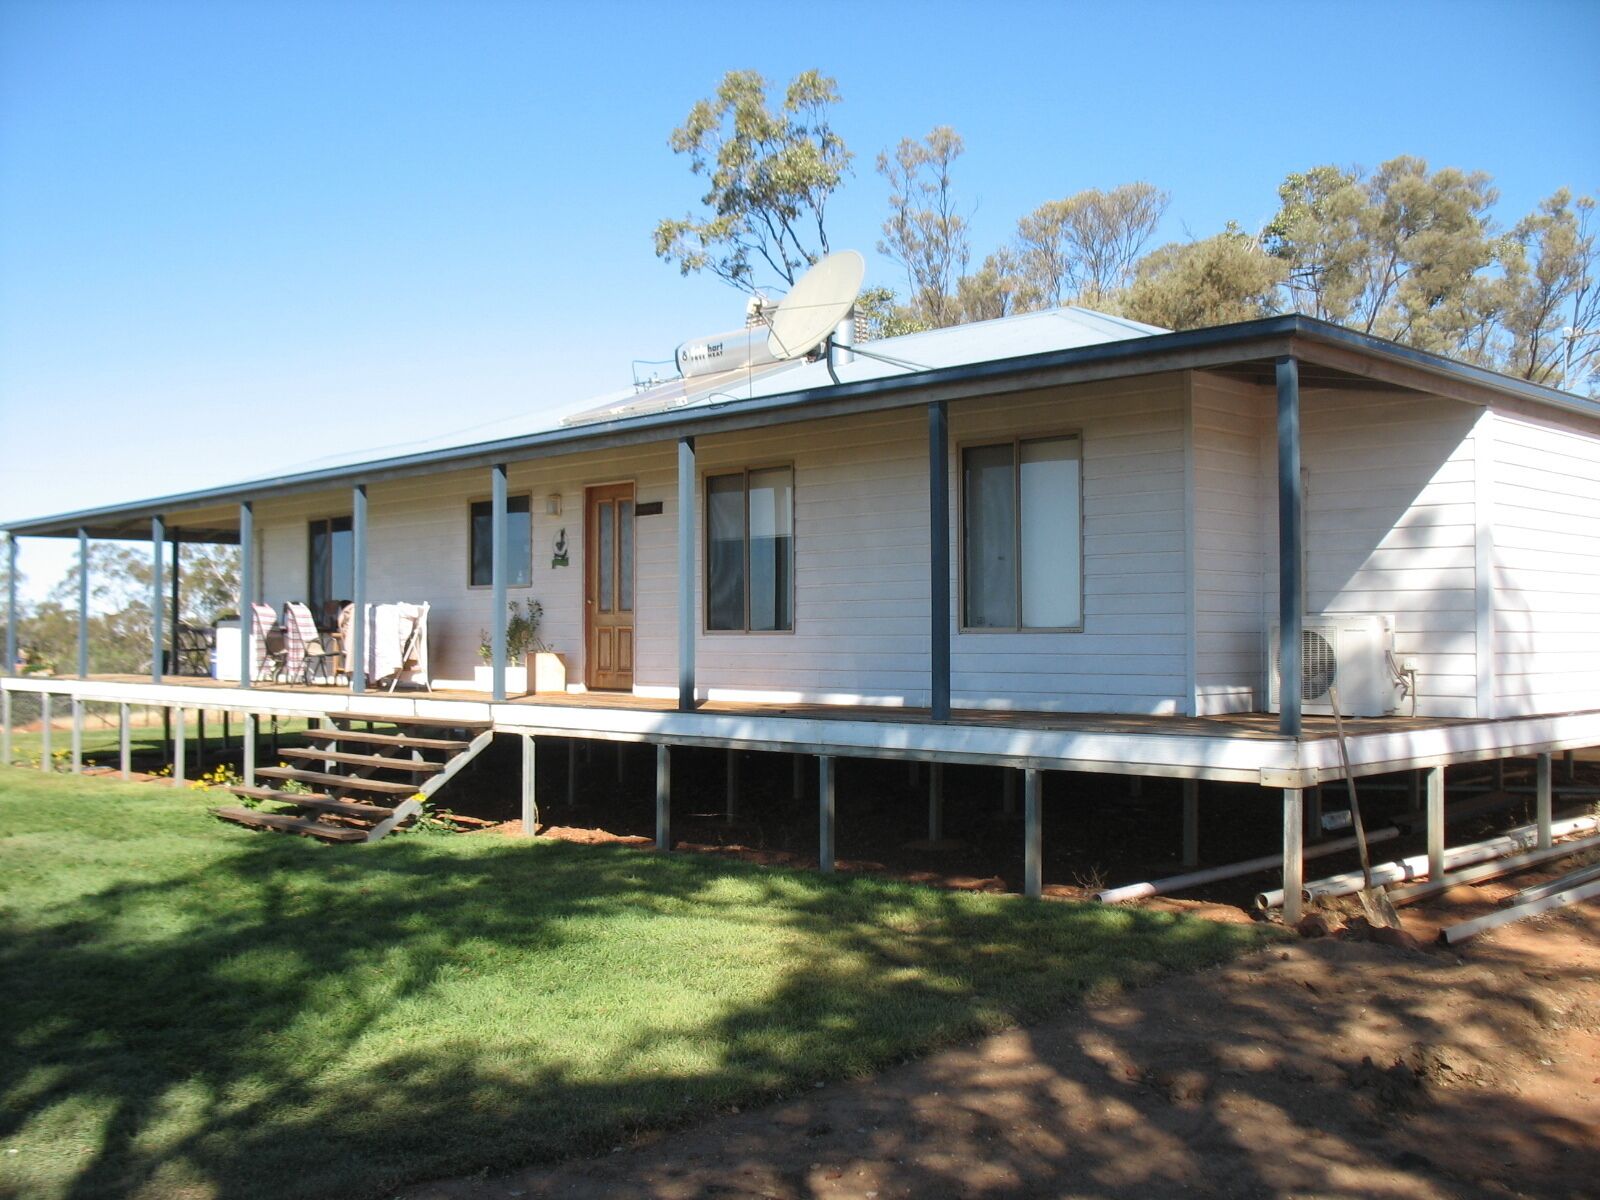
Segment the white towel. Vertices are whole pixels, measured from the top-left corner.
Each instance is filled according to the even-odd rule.
[[[398,675],[401,682],[426,684],[428,680],[427,643],[426,637],[429,604],[383,603],[366,606],[364,629],[366,639],[363,654],[369,680],[376,683]],[[418,635],[409,657],[414,665],[407,669],[407,644],[414,630]]]

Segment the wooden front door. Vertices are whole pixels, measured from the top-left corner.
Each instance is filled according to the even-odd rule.
[[[626,483],[587,488],[585,508],[586,681],[589,688],[631,690],[633,686],[634,636],[634,484]]]

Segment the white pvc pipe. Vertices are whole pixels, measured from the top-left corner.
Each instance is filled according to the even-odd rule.
[[[1496,838],[1447,850],[1444,857],[1444,868],[1461,867],[1529,849],[1537,842],[1537,828],[1529,824]],[[1428,869],[1427,855],[1423,854],[1372,867],[1374,885],[1408,881],[1425,877]],[[1352,894],[1365,887],[1363,875],[1358,870],[1314,881],[1305,885],[1303,895],[1306,900]],[[1600,825],[1600,817],[1586,816],[1555,822],[1551,831],[1552,837],[1561,837],[1571,833],[1591,830]]]
[[[1559,892],[1443,929],[1438,937],[1446,945],[1456,944],[1491,929],[1596,896],[1600,896],[1600,879],[1584,885]]]
[[[1537,837],[1536,825],[1517,827],[1496,839],[1447,849],[1445,853],[1445,866],[1448,870],[1531,848]],[[1421,854],[1395,862],[1376,864],[1371,868],[1375,886],[1425,877],[1427,870],[1427,855]],[[1354,871],[1306,883],[1302,893],[1303,899],[1352,894],[1365,886],[1361,871]],[[1552,828],[1552,837],[1600,827],[1600,817],[1577,817],[1558,822]],[[1257,908],[1268,909],[1282,906],[1285,897],[1281,889],[1261,893],[1256,898]],[[1325,890],[1332,885],[1341,890]]]
[[[1117,903],[1184,890],[1213,882],[1282,867],[1282,855],[1275,854],[1157,880],[1126,885],[1097,892],[1093,899],[1103,903]],[[1302,858],[1310,859],[1354,848],[1357,842],[1353,836],[1319,844],[1304,851]],[[1399,829],[1387,827],[1367,834],[1368,843],[1388,840],[1399,836]]]
[[[1587,867],[1579,868],[1555,879],[1522,889],[1513,896],[1502,902],[1509,906],[1516,906],[1558,892],[1567,890],[1600,878],[1600,864],[1594,864]]]
[[[1442,878],[1391,890],[1388,895],[1392,903],[1398,906],[1423,899],[1456,886],[1478,883],[1527,869],[1555,859],[1566,857],[1600,846],[1600,834],[1575,841],[1562,843],[1548,849],[1532,851],[1507,858],[1492,860],[1445,874]]]

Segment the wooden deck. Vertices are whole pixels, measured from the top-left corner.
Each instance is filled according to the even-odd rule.
[[[1259,713],[1206,717],[963,709],[937,722],[926,709],[888,706],[707,701],[691,713],[679,713],[673,700],[600,692],[535,695],[496,703],[484,692],[465,690],[370,691],[354,696],[346,686],[268,684],[246,689],[205,677],[169,677],[156,686],[147,676],[107,675],[87,679],[26,677],[0,680],[5,693],[43,692],[64,700],[236,711],[320,718],[367,714],[482,722],[499,734],[532,738],[586,739],[808,755],[873,758],[1252,783],[1271,788],[1302,788],[1344,777],[1331,718],[1307,716],[1299,739],[1280,735],[1274,714]],[[1352,775],[1363,776],[1600,745],[1600,709],[1582,712],[1488,719],[1390,718],[1345,721]]]
[[[1162,734],[1281,741],[1276,713],[1256,713],[1208,716],[1076,713],[1023,710],[957,709],[945,725],[1001,729],[1019,728],[1098,734]],[[694,712],[718,716],[934,724],[929,709],[906,706],[785,703],[709,700],[700,702]],[[550,693],[509,698],[504,704],[567,709],[668,714],[677,712],[676,701],[627,693],[590,691],[579,693]],[[1349,737],[1477,724],[1473,719],[1394,717],[1344,720]],[[362,696],[382,700],[397,698],[489,704],[489,692],[436,688],[431,691],[409,689],[392,693],[370,689]],[[354,696],[347,685],[256,683],[251,689],[258,693],[303,696]],[[1301,741],[1333,738],[1336,726],[1331,717],[1305,715]],[[163,684],[236,690],[235,684],[206,677],[167,676]],[[149,684],[148,676],[93,675],[90,680],[126,684]]]

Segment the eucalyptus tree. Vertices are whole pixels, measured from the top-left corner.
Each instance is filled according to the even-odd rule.
[[[1359,330],[1441,353],[1486,354],[1500,293],[1488,276],[1497,249],[1490,213],[1498,197],[1487,174],[1447,167],[1431,173],[1424,159],[1403,155],[1381,164],[1371,175],[1326,165],[1288,176],[1279,190],[1280,209],[1267,228],[1267,246],[1286,266],[1291,308]]]
[[[1169,206],[1170,194],[1145,181],[1117,185],[1107,192],[1093,187],[1059,200],[1048,201],[1018,221],[1015,250],[1021,266],[1023,299],[1027,307],[1054,307],[1066,303],[1080,303],[1089,307],[1104,306],[1132,282],[1135,265]]]
[[[701,212],[659,221],[654,232],[655,253],[664,260],[676,263],[684,274],[707,271],[751,293],[766,285],[791,286],[805,269],[828,251],[827,205],[848,171],[852,155],[832,126],[829,108],[841,98],[835,80],[813,69],[798,74],[788,85],[776,109],[768,98],[768,81],[756,71],[728,71],[711,97],[698,101],[668,141],[674,153],[687,156],[693,173],[706,179]]]
[[[1596,205],[1593,197],[1574,198],[1563,188],[1541,202],[1536,212],[1522,219],[1501,242],[1499,256],[1504,275],[1505,299],[1500,318],[1506,336],[1505,369],[1530,380],[1574,388],[1588,384],[1600,363],[1600,281],[1596,277],[1596,235],[1589,230]]]
[[[1224,232],[1199,241],[1166,244],[1140,259],[1133,282],[1121,298],[1120,309],[1123,316],[1176,331],[1254,319],[1276,313],[1286,272],[1282,263],[1265,252],[1258,240],[1231,223]]]
[[[877,169],[890,183],[889,211],[877,249],[900,264],[906,273],[910,303],[923,321],[936,328],[960,323],[963,319],[956,291],[970,259],[969,220],[958,208],[951,168],[964,151],[963,138],[949,126],[938,126],[921,140],[903,138],[892,154],[886,150],[877,157]]]

